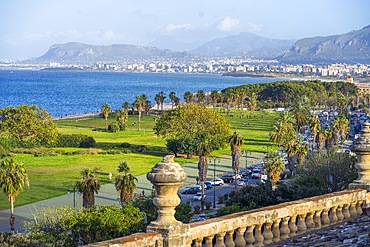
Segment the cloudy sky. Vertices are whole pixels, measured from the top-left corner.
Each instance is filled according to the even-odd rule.
[[[78,42],[95,45],[130,44],[147,46],[148,45],[179,50],[193,49],[207,41],[217,38],[237,34],[241,32],[251,32],[265,37],[279,39],[299,39],[305,37],[322,36],[345,33],[362,28],[370,24],[370,1],[364,0],[226,0],[87,0],[0,0],[0,59],[21,59],[41,56],[48,50],[51,45],[72,42]]]

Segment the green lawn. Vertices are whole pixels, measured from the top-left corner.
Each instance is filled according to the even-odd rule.
[[[30,154],[16,154],[15,159],[24,163],[30,180],[30,188],[21,193],[16,199],[15,206],[23,205],[65,194],[69,190],[73,190],[73,186],[80,177],[80,171],[88,167],[99,167],[101,172],[101,183],[108,183],[107,175],[110,171],[114,174],[120,161],[127,161],[134,175],[138,175],[146,173],[168,153],[165,146],[165,141],[161,138],[156,136],[153,131],[153,127],[155,123],[153,116],[144,116],[141,121],[141,128],[138,132],[137,125],[138,120],[137,116],[130,116],[127,129],[121,132],[113,133],[105,131],[105,119],[101,118],[97,118],[80,120],[69,120],[57,121],[58,130],[62,133],[73,134],[71,133],[85,134],[94,137],[97,142],[96,148],[106,150],[121,150],[120,144],[125,142],[136,145],[145,145],[148,150],[142,153],[123,153],[112,155],[108,154],[82,155],[68,155],[46,156],[36,157]],[[246,118],[246,114],[242,119],[234,112],[232,117],[227,117],[230,123],[231,129],[230,135],[235,131],[243,135],[245,139],[245,143],[241,149],[253,152],[264,152],[271,149],[275,150],[277,146],[269,141],[269,135],[276,113],[255,112],[251,118]],[[0,210],[9,208],[9,204],[5,195],[1,192],[0,197]],[[224,149],[216,151],[211,155],[221,155],[230,153],[228,145]],[[175,159],[178,163],[183,164],[197,160],[195,159],[187,159],[179,157]],[[60,149],[66,151],[76,151],[77,149]],[[109,124],[116,119],[108,119]],[[132,125],[135,121],[136,125]]]

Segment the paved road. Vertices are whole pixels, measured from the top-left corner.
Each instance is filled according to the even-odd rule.
[[[17,231],[23,231],[23,221],[28,221],[33,219],[32,214],[38,209],[45,207],[69,206],[78,205],[82,205],[82,196],[77,193],[71,192],[61,196],[45,200],[32,204],[21,206],[15,208],[15,227]],[[113,183],[102,185],[100,192],[96,196],[96,205],[106,205],[119,204],[119,194],[115,189]],[[197,167],[197,162],[189,163],[182,166],[188,176],[181,188],[191,185],[195,185],[198,172]],[[220,163],[216,164],[215,172],[217,176],[231,171],[231,158],[229,155],[220,157]],[[146,173],[137,177],[138,179],[136,194],[140,194],[143,190],[145,195],[150,195],[152,189],[152,185],[146,178]],[[10,214],[10,210],[0,211],[0,232],[5,232],[10,230],[9,220]],[[254,163],[262,159],[263,154],[259,153],[252,153],[252,155],[248,157],[248,164]],[[227,185],[217,189],[216,200],[217,203],[217,195],[226,193],[234,188],[233,185]],[[209,167],[209,178],[213,178],[213,162]],[[208,198],[213,200],[213,191],[207,191]],[[242,157],[242,162],[246,158]]]

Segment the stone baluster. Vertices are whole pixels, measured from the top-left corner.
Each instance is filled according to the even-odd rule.
[[[356,203],[354,202],[355,203],[351,203],[349,208],[349,212],[351,217],[355,217],[357,216]]]
[[[285,240],[285,239],[289,238],[290,229],[289,229],[288,225],[290,217],[284,217],[282,220],[282,222],[280,230],[281,236],[281,240]]]
[[[233,235],[234,231],[228,231],[227,233],[226,231],[225,242],[226,247],[234,247],[235,245],[233,239]]]
[[[267,221],[265,224],[265,226],[263,234],[262,234],[264,238],[263,243],[265,245],[267,245],[273,243],[272,238],[273,238],[273,234],[271,230],[271,229],[273,222],[271,221]]]
[[[307,229],[306,223],[305,218],[306,220],[306,214],[302,214],[298,215],[298,225],[297,223],[298,230],[298,234],[304,233]]]
[[[344,204],[343,209],[343,211],[344,219],[348,219],[351,218],[351,215],[349,211],[350,204]]]
[[[315,228],[314,216],[315,212],[310,212],[307,214],[306,221],[306,225],[308,230],[311,230]]]
[[[337,211],[337,215],[338,221],[343,221],[344,217],[343,212],[343,205],[338,205]]]
[[[214,247],[226,247],[225,243],[224,242],[224,238],[226,234],[225,232],[221,232],[221,233],[216,234],[216,245],[215,243]]]
[[[246,242],[244,238],[244,234],[246,230],[246,227],[240,227],[242,228],[238,228],[236,229],[236,233],[235,246],[238,247],[242,247],[246,246]]]
[[[182,167],[178,164],[174,162],[174,155],[168,155],[163,158],[162,162],[157,163],[147,175],[147,179],[153,184],[157,195],[154,197],[153,202],[157,207],[158,216],[156,220],[151,222],[147,228],[147,232],[157,232],[161,234],[164,240],[164,245],[169,247],[176,246],[178,247],[185,246],[188,241],[186,233],[190,230],[188,225],[176,220],[174,216],[175,212],[175,207],[180,204],[180,199],[177,194],[179,187],[187,177],[187,176]]]
[[[330,221],[331,224],[332,222],[332,224],[337,222],[338,221],[337,212],[336,213],[338,206],[333,206],[331,209],[329,217]]]
[[[326,226],[330,224],[330,220],[328,216],[329,211],[330,209],[328,208],[324,208],[326,209],[323,209],[321,220],[321,222],[322,226]]]
[[[296,235],[298,228],[296,224],[296,222],[297,216],[291,216],[289,224],[290,234],[289,232],[289,237],[294,237]]]
[[[315,229],[320,229],[321,227],[321,212],[323,211],[319,210],[321,211],[316,211],[314,217]]]
[[[213,247],[213,240],[214,236],[207,236],[205,239],[205,247]]]
[[[275,242],[281,241],[280,240],[280,225],[281,219],[278,219],[274,220],[272,229],[273,237],[272,241]]]
[[[355,168],[357,169],[358,176],[357,180],[355,180],[349,185],[349,189],[361,189],[365,190],[370,191],[370,123],[365,121],[364,127],[359,138],[356,139],[350,149],[356,154],[358,163],[355,164]],[[351,212],[351,216],[353,216],[352,214]]]
[[[255,231],[255,241],[254,246],[259,247],[263,246],[263,242],[264,238],[262,234],[262,224],[258,224],[257,226],[256,224]]]
[[[255,226],[256,225],[252,225],[247,227],[246,238],[245,238],[247,245],[245,246],[252,246],[255,241],[254,235],[254,231],[253,233]]]
[[[361,200],[362,201],[358,201],[356,205],[356,210],[358,215],[362,215],[363,212],[362,207],[363,201]]]
[[[202,244],[203,238],[198,239],[194,240],[194,247],[202,247]]]

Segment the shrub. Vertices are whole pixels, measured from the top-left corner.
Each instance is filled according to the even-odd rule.
[[[95,139],[93,137],[85,135],[79,134],[59,134],[56,143],[53,145],[56,147],[77,147],[86,148],[95,147],[96,143]]]
[[[210,201],[205,201],[205,206],[208,211],[211,207],[212,205],[212,203]]]
[[[180,203],[175,209],[176,212],[175,215],[176,220],[180,221],[183,223],[189,223],[193,215],[192,209],[188,200],[186,203]]]
[[[118,122],[115,121],[111,123],[108,125],[108,130],[114,133],[118,132],[120,130],[120,126]]]
[[[131,148],[131,144],[126,142],[125,142],[121,144],[121,147],[124,148]]]
[[[194,213],[196,214],[200,214],[201,212],[201,207],[199,205],[195,205],[194,208]]]

